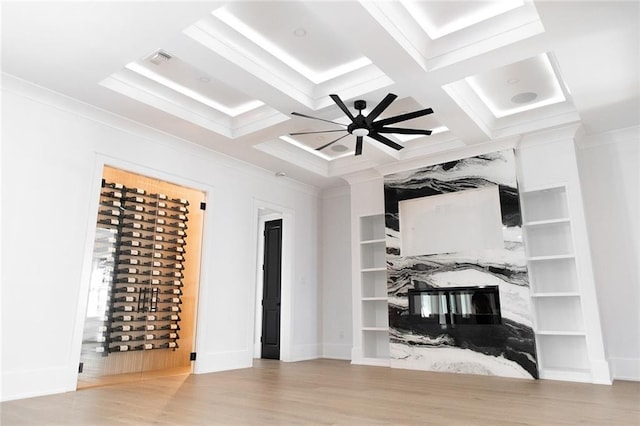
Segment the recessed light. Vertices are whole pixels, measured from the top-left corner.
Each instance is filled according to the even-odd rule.
[[[510,78],[512,79],[508,79],[507,82],[509,84],[515,84],[519,82],[520,80],[517,78]]]
[[[152,64],[159,65],[170,60],[172,57],[171,55],[163,51],[159,51],[154,54],[153,54],[149,60]]]
[[[344,152],[348,150],[348,149],[345,145],[337,144],[338,145],[333,145],[330,149],[335,152]]]
[[[512,103],[521,104],[529,103],[537,98],[537,93],[529,92],[524,92],[517,94],[512,97],[511,100]]]
[[[306,36],[307,32],[304,28],[298,28],[293,31],[293,34],[298,37],[302,37]]]
[[[286,177],[286,173],[281,171],[280,172],[276,172],[275,175],[277,177]]]

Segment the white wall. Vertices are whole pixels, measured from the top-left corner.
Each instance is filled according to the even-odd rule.
[[[290,244],[289,274],[282,277],[289,287],[289,297],[283,300],[283,319],[290,322],[286,359],[291,361],[319,356],[320,341],[318,317],[318,235],[319,195],[316,190],[224,156],[4,75],[2,98],[2,206],[2,400],[74,390],[80,350],[82,322],[88,287],[84,280],[95,226],[102,162],[207,191],[208,208],[206,212],[197,329],[197,361],[194,369],[198,373],[251,366],[254,322],[258,217],[256,200],[268,201],[284,212],[288,224]]]
[[[640,304],[639,253],[640,215],[639,206],[640,184],[639,172],[640,160],[640,128],[636,127],[610,133],[580,138],[577,156],[592,254],[594,272],[607,353],[612,369],[613,377],[619,379],[640,380]]]
[[[352,335],[352,295],[351,272],[351,225],[349,185],[344,186],[324,191],[322,198],[321,251],[322,265],[321,269],[322,277],[321,295],[322,307],[322,353],[324,358],[345,359],[351,359]]]

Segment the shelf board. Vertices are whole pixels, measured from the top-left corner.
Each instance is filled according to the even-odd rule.
[[[578,292],[540,292],[538,293],[533,293],[532,292],[531,297],[536,298],[557,297],[580,297],[580,293]]]
[[[363,297],[362,296],[361,301],[365,302],[368,301],[388,301],[388,297],[386,296],[376,296],[374,297]]]
[[[386,271],[386,266],[382,267],[380,267],[366,268],[360,269],[360,272],[373,272]]]
[[[570,219],[567,217],[562,217],[564,218],[559,218],[543,220],[531,221],[523,223],[523,226],[528,227],[540,226],[552,224],[566,223],[570,223]]]
[[[557,330],[536,330],[535,333],[536,335],[540,335],[563,336],[586,336],[586,332],[585,331],[581,331]]]
[[[361,328],[363,332],[364,331],[384,332],[389,331],[389,327],[366,327],[364,326]]]
[[[527,257],[526,261],[543,261],[547,260],[564,259],[568,259],[575,258],[575,254],[563,254],[559,255],[536,256]]]
[[[360,241],[360,243],[361,245],[374,244],[386,243],[386,239],[385,238],[381,238],[379,239],[366,240]]]

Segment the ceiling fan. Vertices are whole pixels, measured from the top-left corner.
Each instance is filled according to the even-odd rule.
[[[322,146],[315,149],[319,151],[326,148],[350,134],[356,136],[356,141],[355,156],[362,155],[363,137],[367,136],[396,150],[402,149],[404,147],[389,139],[383,133],[397,134],[430,135],[432,130],[409,129],[394,127],[384,127],[386,126],[433,113],[433,109],[429,108],[403,114],[375,121],[378,116],[397,98],[397,95],[390,93],[366,116],[362,115],[362,110],[366,109],[366,101],[357,99],[354,103],[354,108],[358,111],[358,115],[354,116],[337,94],[331,94],[330,97],[351,121],[349,125],[311,116],[296,112],[292,112],[292,115],[323,121],[345,127],[347,129],[328,130],[322,131],[289,133],[292,135],[297,135],[312,134],[334,132],[346,132],[348,133]]]

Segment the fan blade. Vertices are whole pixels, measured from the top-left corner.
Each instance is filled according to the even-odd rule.
[[[302,117],[312,119],[318,120],[334,124],[346,127],[348,126],[345,124],[332,121],[323,119],[321,118],[314,117],[300,113],[294,112],[290,113],[293,115]]]
[[[336,104],[347,116],[352,121],[354,121],[355,117],[353,115],[348,109],[344,103],[340,98],[339,96],[335,94],[331,94],[330,96],[332,99]]]
[[[380,127],[388,124],[392,124],[411,119],[419,117],[433,113],[433,111],[431,108],[420,110],[380,120],[372,124],[376,127]]]
[[[392,148],[398,150],[403,149],[403,146],[402,146],[379,134],[375,133],[370,133],[368,136]]]
[[[337,132],[345,132],[348,130],[344,129],[338,129],[336,130],[317,131],[305,132],[300,132],[290,133],[290,135],[297,135],[316,134],[320,133]]]
[[[362,136],[357,136],[356,141],[355,155],[357,156],[362,154],[363,138]]]
[[[367,115],[366,120],[369,125],[398,97],[394,94],[390,93]]]
[[[319,151],[327,147],[345,137],[349,135],[350,134],[346,134],[318,148],[315,149]]]
[[[384,128],[374,128],[375,132],[380,133],[391,133],[400,134],[421,135],[431,135],[432,131],[430,130],[411,129],[391,127]]]

